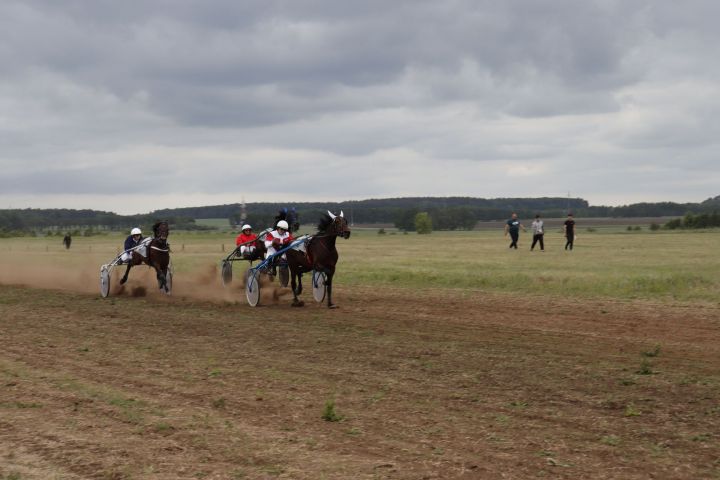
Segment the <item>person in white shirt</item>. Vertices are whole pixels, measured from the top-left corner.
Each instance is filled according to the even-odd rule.
[[[544,223],[539,214],[535,218],[531,225],[533,232],[533,239],[531,247],[532,252],[535,246],[539,242],[540,246],[540,250],[544,252]]]
[[[280,220],[276,225],[276,229],[268,233],[265,237],[264,243],[267,251],[265,259],[276,253],[283,248],[287,246],[293,241],[293,237],[289,230],[288,222],[284,220]],[[272,270],[275,271],[274,261]]]

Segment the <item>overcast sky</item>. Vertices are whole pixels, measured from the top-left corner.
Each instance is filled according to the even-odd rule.
[[[0,5],[0,208],[53,207],[92,208],[125,213],[144,213],[155,209],[240,202],[341,200],[390,197],[463,195],[483,197],[580,196],[595,204],[615,205],[643,201],[700,201],[720,194],[720,27],[720,3],[716,0],[431,0],[425,1],[257,0],[1,0]]]

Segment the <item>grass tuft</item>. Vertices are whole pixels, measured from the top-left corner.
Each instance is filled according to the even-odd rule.
[[[639,369],[636,373],[640,374],[641,375],[651,375],[655,373],[652,369],[652,363],[646,358],[645,357],[642,361]]]
[[[659,356],[661,350],[661,346],[656,344],[653,350],[641,352],[641,355],[645,357],[655,357]]]
[[[632,403],[627,405],[625,409],[624,416],[629,417],[639,416],[642,414],[641,413]]]
[[[321,418],[326,421],[331,422],[337,422],[343,420],[344,416],[338,414],[335,410],[335,400],[328,400],[325,404],[324,410]]]
[[[612,435],[603,436],[600,440],[601,443],[606,445],[613,446],[618,446],[621,442],[621,441],[620,437],[610,434]]]

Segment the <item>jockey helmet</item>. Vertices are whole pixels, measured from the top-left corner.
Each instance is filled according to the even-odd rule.
[[[277,227],[275,227],[279,229],[281,228],[285,230],[289,230],[289,226],[288,224],[285,220],[281,220],[277,223]]]
[[[131,235],[142,235],[141,229],[136,227],[131,230]]]
[[[241,231],[250,230],[252,230],[252,227],[248,224],[244,224],[241,229]]]

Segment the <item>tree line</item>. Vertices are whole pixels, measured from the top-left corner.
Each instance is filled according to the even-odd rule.
[[[714,211],[711,213],[693,214],[689,213],[681,218],[671,220],[665,224],[665,228],[673,230],[678,229],[699,229],[720,227],[720,211]]]
[[[85,209],[81,210],[67,209],[8,209],[0,211],[0,236],[34,234],[36,230],[75,232],[93,230],[125,230],[137,226],[149,229],[154,222],[160,219],[167,220],[177,228],[188,230],[209,228],[195,224],[195,218],[176,216],[159,217],[153,214],[133,215],[120,215],[110,212]]]
[[[327,210],[337,213],[343,211],[350,222],[357,224],[391,224],[404,230],[413,231],[415,216],[422,211],[428,214],[435,230],[471,230],[478,221],[493,221],[506,219],[512,211],[522,218],[532,218],[536,213],[548,217],[563,217],[570,211],[579,217],[655,217],[711,214],[720,208],[720,195],[700,203],[676,203],[672,202],[640,203],[615,207],[592,206],[582,198],[549,197],[535,198],[504,198],[488,199],[472,197],[418,197],[375,199],[342,202],[250,203],[246,205],[247,217],[243,220],[258,228],[271,225],[280,208],[294,207],[297,211],[303,225],[315,224]],[[107,211],[60,209],[26,209],[0,210],[0,231],[20,231],[34,229],[66,229],[87,228],[123,230],[139,225],[146,228],[159,219],[169,221],[172,227],[178,229],[209,229],[195,223],[196,218],[226,218],[230,226],[240,224],[243,210],[240,203],[222,205],[156,210],[146,215],[120,215]]]

